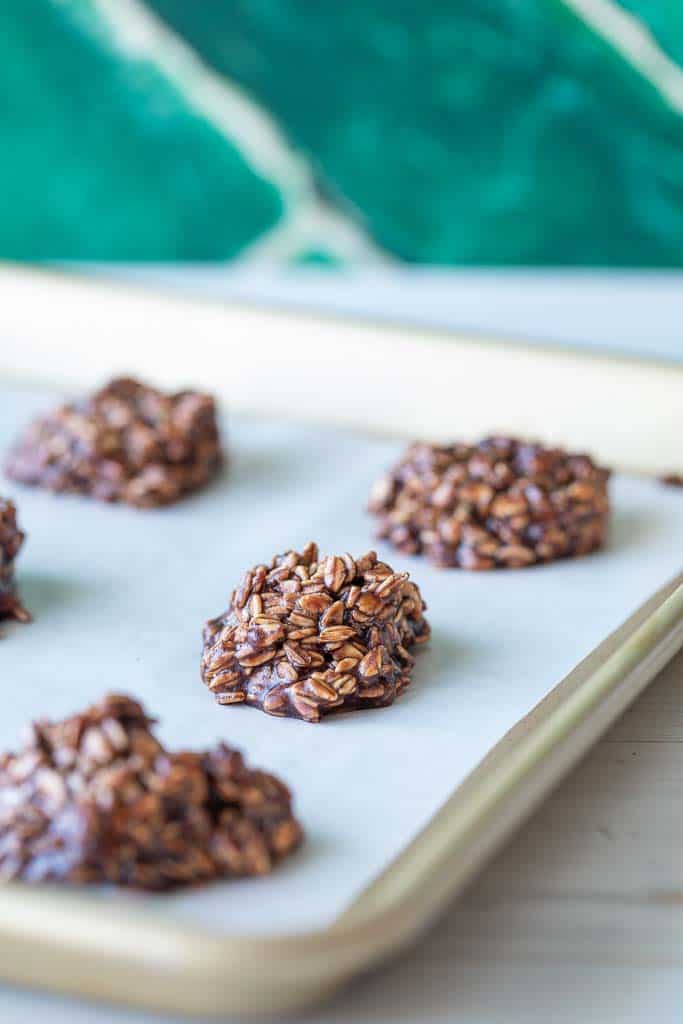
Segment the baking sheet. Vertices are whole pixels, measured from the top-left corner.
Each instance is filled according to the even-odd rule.
[[[272,718],[250,708],[219,708],[198,677],[202,621],[222,610],[244,568],[315,538],[324,553],[361,553],[372,545],[372,522],[363,511],[370,483],[400,452],[403,445],[332,431],[244,419],[227,423],[230,464],[211,488],[171,509],[143,513],[25,489],[4,481],[0,490],[18,501],[21,525],[30,535],[18,565],[22,596],[37,620],[30,626],[5,625],[0,643],[0,679],[11,694],[0,720],[0,749],[17,746],[24,722],[37,716],[62,717],[114,689],[139,696],[160,720],[159,735],[170,746],[202,747],[223,739],[245,750],[249,762],[277,772],[291,785],[309,841],[267,879],[223,883],[172,895],[152,896],[97,889],[97,897],[145,907],[151,913],[229,933],[296,931],[329,925],[361,889],[395,857],[495,743],[616,626],[680,568],[683,545],[683,502],[679,493],[646,480],[620,478],[613,481],[614,525],[608,550],[586,558],[528,570],[478,574],[439,571],[378,544],[379,552],[398,569],[408,569],[423,591],[433,632],[432,644],[418,654],[413,686],[392,708],[327,718],[319,726]],[[0,391],[0,451],[25,421],[59,399],[49,393]]]

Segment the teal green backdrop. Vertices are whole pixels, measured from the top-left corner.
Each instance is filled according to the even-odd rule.
[[[683,62],[683,4],[657,0],[345,0],[3,0],[0,11],[0,257],[17,259],[224,260],[244,254],[254,259],[347,261],[389,259],[451,265],[574,265],[681,267],[683,260]]]

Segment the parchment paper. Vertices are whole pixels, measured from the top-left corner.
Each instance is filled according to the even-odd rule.
[[[379,544],[381,555],[398,569],[407,569],[422,588],[433,630],[432,643],[418,655],[412,687],[393,707],[327,718],[319,725],[272,718],[252,708],[219,708],[199,678],[200,630],[205,619],[221,611],[244,568],[314,538],[323,552],[360,554],[372,546],[373,521],[363,511],[371,482],[402,450],[401,444],[311,428],[244,420],[226,424],[229,465],[211,488],[169,510],[140,512],[0,483],[0,492],[17,500],[22,525],[29,535],[17,565],[21,594],[36,618],[32,626],[2,625],[0,642],[0,679],[3,689],[0,750],[18,746],[23,724],[34,717],[63,717],[114,689],[138,696],[159,719],[162,741],[174,747],[203,747],[222,739],[243,749],[250,763],[276,772],[290,784],[308,838],[305,846],[265,880],[223,883],[174,895],[151,897],[98,889],[98,896],[145,906],[150,912],[228,932],[279,932],[328,925],[420,829],[490,748],[593,648],[653,592],[680,569],[683,546],[683,495],[651,481],[621,478],[613,480],[614,522],[609,549],[586,558],[533,569],[478,574],[437,570]],[[49,393],[0,391],[0,449],[2,453],[26,419],[59,400]]]

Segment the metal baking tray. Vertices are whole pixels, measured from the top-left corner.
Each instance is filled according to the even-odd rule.
[[[361,553],[372,545],[372,523],[363,510],[372,480],[398,455],[404,442],[369,431],[292,421],[311,385],[304,375],[286,380],[293,417],[268,418],[269,396],[242,376],[242,412],[223,421],[230,462],[208,489],[170,509],[142,512],[29,490],[3,481],[0,491],[15,498],[29,539],[17,565],[22,595],[36,617],[32,626],[6,625],[0,643],[0,674],[11,695],[0,723],[0,749],[16,747],[23,723],[38,716],[60,717],[114,689],[138,695],[160,720],[159,733],[168,745],[200,748],[222,738],[243,749],[249,762],[273,770],[291,784],[308,843],[266,879],[223,883],[161,897],[96,888],[91,891],[8,885],[0,889],[0,976],[11,980],[178,1013],[283,1012],[307,1006],[412,941],[683,644],[683,518],[680,495],[647,478],[618,474],[613,482],[614,523],[605,552],[534,569],[477,574],[441,571],[378,544],[382,557],[412,574],[428,602],[433,641],[417,658],[413,685],[392,708],[326,718],[320,725],[271,718],[253,709],[217,707],[198,677],[202,621],[221,610],[244,567],[315,538],[323,551]],[[52,405],[59,396],[44,384],[44,364],[18,365],[42,344],[46,363],[54,363],[49,326],[61,318],[57,307],[42,342],[29,322],[0,348],[0,451],[31,415]],[[100,316],[145,304],[144,297],[38,275],[31,287],[59,303],[96,296]],[[198,373],[185,348],[164,363],[164,382],[195,380],[223,394],[231,359],[215,360]],[[85,387],[103,361],[83,323],[79,363],[72,344],[59,379]],[[128,342],[107,356],[111,372],[147,370]],[[330,410],[353,384],[350,376],[330,382]],[[278,341],[253,343],[254,364],[268,360]],[[155,327],[152,316],[141,324],[137,345]]]

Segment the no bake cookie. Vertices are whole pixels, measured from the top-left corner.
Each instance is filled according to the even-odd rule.
[[[110,502],[122,502],[139,507],[154,507],[169,504],[205,485],[222,461],[215,406],[212,396],[192,391],[166,394],[132,379],[121,377],[91,396],[65,405],[31,423],[20,438],[6,461],[6,475],[17,481],[46,488],[55,492],[73,492]]]
[[[15,560],[24,541],[26,535],[18,528],[16,506],[10,501],[0,497],[0,619],[14,619],[25,622],[30,620],[30,616],[20,601],[16,588],[15,579]]]
[[[408,579],[408,573],[395,572],[372,551],[355,560],[349,554],[319,558],[317,546],[311,543],[301,553],[290,551],[248,571],[232,595],[228,609],[205,626],[201,673],[204,681],[220,704],[251,704],[272,715],[296,717],[312,723],[330,711],[387,706],[409,685],[414,660],[409,648],[427,641],[430,631],[423,615],[425,605],[417,586]]]
[[[86,711],[59,722],[35,722],[21,751],[0,756],[0,879],[20,878],[31,881],[105,882],[157,891],[222,878],[265,874],[300,843],[302,831],[292,813],[290,792],[276,777],[247,767],[240,753],[222,743],[207,752],[167,752],[153,734],[151,720],[137,701],[123,695],[110,695]]]
[[[477,444],[434,445],[423,443],[412,444],[395,467],[375,483],[368,508],[379,520],[378,535],[406,554],[422,554],[439,566],[479,570],[520,567],[588,553],[604,545],[609,517],[608,471],[596,465],[590,457],[507,437],[491,437]]]

